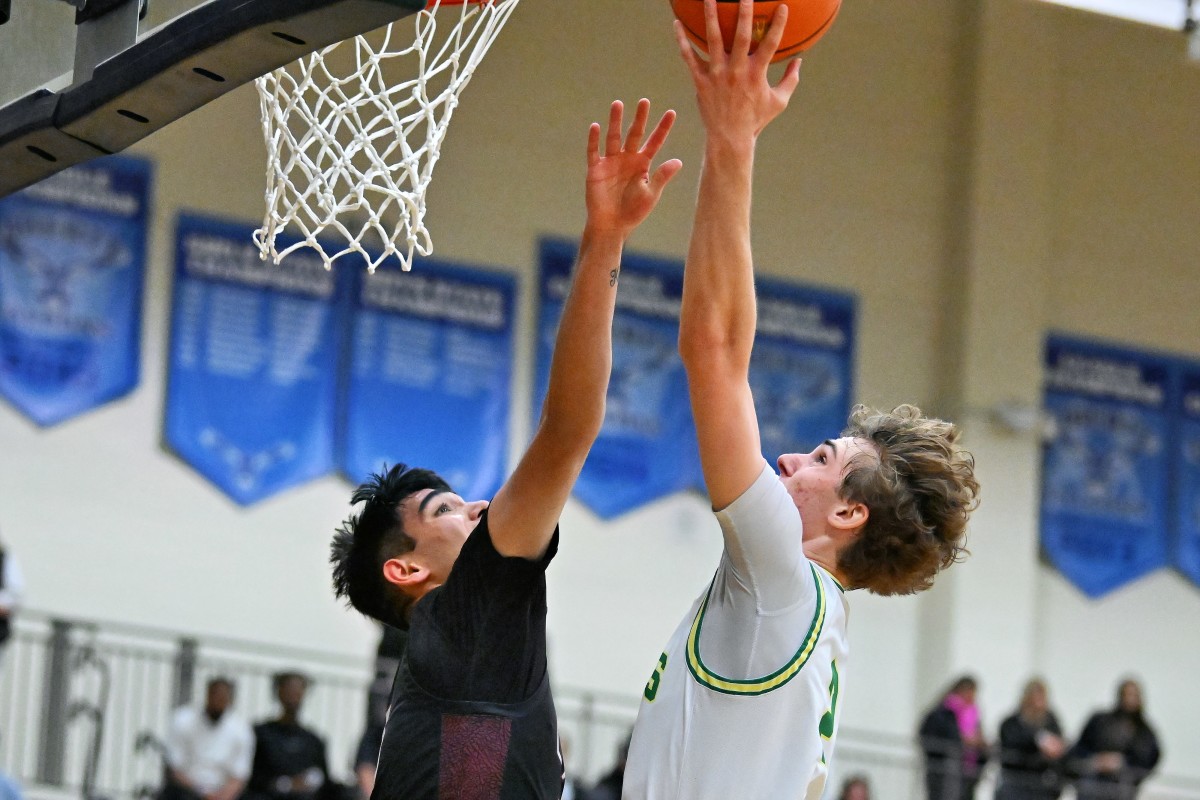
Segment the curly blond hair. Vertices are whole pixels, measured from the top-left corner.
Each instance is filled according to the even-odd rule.
[[[859,405],[851,411],[844,435],[871,442],[877,456],[861,455],[851,462],[838,492],[842,499],[865,504],[870,514],[858,537],[838,554],[839,569],[855,588],[865,588],[878,595],[912,594],[930,588],[937,573],[966,556],[964,542],[968,517],[978,504],[979,485],[974,476],[974,457],[956,446],[960,431],[951,422],[923,417],[918,407],[904,404],[887,413]]]

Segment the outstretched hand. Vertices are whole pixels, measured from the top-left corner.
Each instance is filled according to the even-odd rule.
[[[597,122],[591,125],[588,138],[586,196],[589,225],[601,229],[615,230],[627,235],[648,216],[658,202],[666,185],[683,166],[679,159],[666,160],[651,174],[650,167],[667,138],[675,120],[675,112],[668,109],[643,143],[651,105],[649,100],[643,99],[638,102],[633,121],[622,143],[622,133],[624,106],[619,100],[611,105],[608,128],[601,153],[601,127]]]
[[[764,36],[752,54],[753,0],[740,0],[735,32],[727,52],[720,28],[715,0],[705,0],[706,39],[709,57],[706,62],[694,50],[680,21],[674,21],[678,46],[695,84],[700,113],[708,134],[734,138],[746,135],[755,137],[786,108],[798,84],[800,60],[794,59],[788,63],[784,75],[774,87],[770,83],[767,70],[783,36],[788,10],[785,4],[779,4]]]

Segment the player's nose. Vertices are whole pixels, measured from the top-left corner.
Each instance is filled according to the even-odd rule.
[[[800,458],[799,454],[784,454],[778,457],[777,462],[778,469],[780,474],[785,477],[789,477],[795,472],[799,465]]]
[[[473,520],[478,519],[489,505],[489,501],[485,500],[477,500],[467,504],[468,517]]]

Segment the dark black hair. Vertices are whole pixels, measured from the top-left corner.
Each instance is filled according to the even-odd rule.
[[[236,688],[234,682],[228,677],[218,675],[209,679],[206,685],[206,692],[211,692],[211,690],[217,686],[224,686],[229,692],[232,697],[235,693]]]
[[[954,694],[958,694],[964,691],[971,690],[978,690],[978,685],[977,681],[972,675],[964,675],[957,678],[946,693],[947,695]]]
[[[335,595],[363,614],[391,626],[407,630],[407,610],[413,600],[384,578],[382,569],[386,561],[413,550],[416,543],[402,528],[399,505],[412,494],[427,489],[442,492],[452,491],[447,482],[431,470],[410,468],[402,463],[373,475],[355,490],[350,504],[366,503],[360,513],[349,516],[336,531],[331,546],[332,579]]]
[[[301,681],[307,690],[310,682],[308,678],[305,674],[292,670],[276,672],[272,678],[274,690],[278,691],[287,681],[295,679]]]

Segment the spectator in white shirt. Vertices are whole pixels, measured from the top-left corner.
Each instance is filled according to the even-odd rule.
[[[250,725],[230,710],[234,696],[234,686],[230,680],[218,677],[208,681],[205,708],[180,707],[173,716],[167,738],[167,774],[160,800],[234,800],[240,796],[250,775],[254,750],[254,737]]]

